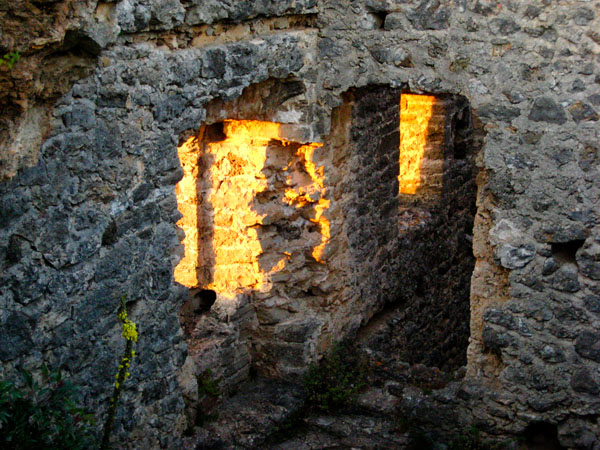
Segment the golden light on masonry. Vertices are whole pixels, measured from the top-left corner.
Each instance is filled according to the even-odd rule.
[[[289,205],[305,206],[312,203],[314,206],[314,213],[309,220],[317,225],[321,236],[321,242],[315,246],[312,252],[313,258],[318,262],[323,262],[322,256],[325,247],[330,238],[330,223],[324,213],[329,209],[330,201],[322,198],[322,194],[325,188],[324,183],[324,170],[323,166],[319,166],[314,163],[315,150],[323,146],[319,143],[311,143],[302,146],[298,149],[297,154],[300,160],[304,162],[303,168],[310,177],[311,183],[300,188],[292,189],[287,189],[285,193],[285,200]]]
[[[304,209],[309,215],[308,220],[317,224],[320,234],[319,242],[313,245],[313,257],[318,261],[329,237],[329,222],[325,216],[330,201],[323,199],[323,167],[313,163],[314,151],[323,145],[318,143],[294,144],[281,137],[279,123],[245,120],[229,120],[224,122],[221,139],[214,139],[200,133],[182,144],[178,150],[185,177],[176,186],[178,207],[183,216],[178,224],[185,232],[184,244],[185,254],[175,269],[175,280],[186,286],[210,289],[229,297],[244,290],[265,291],[270,290],[272,274],[284,269],[291,255],[287,248],[270,251],[267,264],[259,260],[260,255],[264,256],[262,226],[283,215],[284,208]],[[269,202],[262,204],[261,194],[268,194]]]
[[[198,236],[200,231],[198,214],[199,194],[196,186],[199,168],[198,164],[199,154],[197,148],[200,144],[196,136],[192,136],[178,148],[178,154],[184,173],[183,177],[175,188],[179,211],[183,217],[179,220],[178,225],[186,233],[182,243],[184,247],[185,254],[175,269],[174,277],[177,282],[189,287],[198,286],[198,279],[196,269],[199,253],[198,245],[199,241]]]
[[[402,93],[401,97],[400,114],[400,149],[399,192],[405,194],[415,194],[422,183],[422,168],[428,144],[428,129],[433,113],[436,97],[432,96]]]

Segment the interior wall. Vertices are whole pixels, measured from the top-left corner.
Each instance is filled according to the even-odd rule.
[[[394,332],[381,344],[382,348],[397,348],[406,362],[420,363],[445,369],[455,369],[465,365],[469,337],[470,283],[475,261],[472,248],[473,221],[475,212],[476,184],[475,159],[479,150],[478,142],[473,136],[471,113],[468,103],[464,98],[453,96],[416,95],[380,86],[354,91],[351,147],[353,164],[349,179],[357,188],[346,213],[355,282],[361,289],[363,324],[383,308],[400,310]]]
[[[182,311],[195,377],[208,367],[230,387],[248,376],[250,366],[267,375],[288,377],[299,375],[335,341],[351,336],[387,305],[400,305],[404,315],[393,341],[408,362],[421,362],[449,370],[466,364],[470,279],[474,263],[471,248],[475,193],[473,160],[477,152],[473,146],[471,113],[464,98],[410,95],[383,85],[348,92],[342,106],[334,111],[331,132],[323,144],[300,144],[281,137],[281,124],[248,120],[228,120],[203,127],[178,148],[185,174],[176,189],[183,217],[179,223],[185,233],[185,253],[175,270],[176,281],[189,286],[191,297]],[[215,292],[216,301],[206,309],[201,303],[207,289]],[[411,162],[414,170],[407,170],[403,153],[418,154]],[[229,338],[213,337],[207,330],[221,329]],[[230,365],[230,352],[236,352],[237,364]],[[408,177],[411,189],[403,189],[402,181]],[[439,257],[446,251],[448,260]]]
[[[228,120],[203,127],[178,148],[185,174],[175,189],[183,216],[179,223],[185,234],[183,241],[185,253],[175,270],[175,280],[190,288],[190,298],[182,310],[182,320],[188,336],[189,356],[194,362],[195,376],[208,368],[229,388],[248,375],[250,360],[255,370],[275,376],[304,369],[315,353],[306,347],[315,345],[308,336],[290,336],[282,330],[295,327],[296,332],[308,323],[306,317],[315,306],[315,297],[324,296],[317,285],[328,277],[324,264],[324,250],[330,236],[330,226],[326,216],[329,202],[326,198],[323,169],[318,160],[322,144],[292,142],[283,137],[280,123],[253,120]],[[215,302],[207,309],[203,308],[202,297],[207,290],[215,292]],[[207,329],[216,327],[232,336],[225,341],[208,333]],[[237,361],[233,366],[227,354],[232,351],[237,352]],[[314,334],[316,330],[310,328],[305,332]]]
[[[481,149],[478,137],[482,131],[475,128],[470,105],[461,96],[437,96],[432,99],[431,114],[424,132],[426,143],[421,168],[422,183],[413,194],[401,192],[399,226],[403,229],[400,248],[399,276],[406,281],[398,297],[404,311],[404,326],[395,338],[403,349],[403,358],[412,363],[418,362],[448,370],[465,366],[470,333],[469,323],[471,279],[475,263],[473,252],[473,227],[476,210],[476,178],[478,171],[474,163]],[[404,118],[409,124],[412,118],[408,113]]]

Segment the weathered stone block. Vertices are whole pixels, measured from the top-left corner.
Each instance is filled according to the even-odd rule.
[[[562,107],[557,104],[551,97],[539,97],[534,100],[528,119],[533,121],[540,122],[545,122],[557,124],[563,124],[567,121],[566,115]]]
[[[589,370],[586,368],[580,368],[572,375],[570,384],[572,389],[577,392],[586,393],[592,395],[597,395],[600,391],[600,386],[593,377]]]
[[[500,261],[503,267],[510,269],[515,269],[524,267],[531,261],[532,261],[535,255],[535,250],[533,245],[527,245],[520,247],[514,247],[507,244],[500,247],[499,252]]]
[[[588,104],[579,101],[572,104],[568,109],[572,117],[575,122],[588,121],[597,121],[600,119],[600,115],[596,112],[594,108]]]
[[[484,346],[489,349],[497,352],[506,347],[511,346],[514,342],[512,336],[507,333],[500,332],[489,326],[484,326],[482,333],[482,338]]]
[[[576,265],[567,263],[562,265],[559,269],[553,276],[552,282],[552,286],[556,289],[560,291],[567,292],[577,292],[580,288],[580,284],[578,278],[578,270]]]
[[[575,345],[575,349],[578,354],[584,358],[596,362],[600,362],[600,333],[585,330],[579,333],[576,340]]]

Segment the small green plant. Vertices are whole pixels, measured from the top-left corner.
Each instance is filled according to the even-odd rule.
[[[62,377],[60,371],[50,371],[44,364],[41,368],[41,383],[36,382],[31,372],[21,368],[24,385],[18,387],[11,381],[0,381],[0,448],[8,450],[61,449],[74,450],[96,448],[97,444],[93,432],[93,415],[81,408],[76,401],[77,389]]]
[[[457,436],[449,445],[449,450],[501,450],[506,448],[509,444],[509,442],[493,442],[482,438],[480,430],[474,426],[466,429],[463,433]]]
[[[197,376],[198,392],[198,396],[202,397],[207,395],[213,397],[218,397],[220,394],[219,380],[214,378],[211,369],[207,369]]]
[[[20,60],[20,55],[18,51],[14,52],[12,52],[4,54],[0,59],[0,66],[4,64],[6,64],[10,70],[11,69],[12,69],[15,64]]]
[[[130,377],[129,369],[132,361],[135,356],[134,343],[138,341],[137,325],[128,318],[126,302],[126,296],[121,297],[121,304],[118,315],[118,318],[122,325],[122,335],[126,340],[126,346],[115,376],[116,380],[110,402],[106,420],[104,426],[101,450],[108,449],[118,403],[123,387],[125,380]]]
[[[215,404],[215,400],[221,395],[219,379],[215,378],[211,370],[212,369],[207,369],[197,376],[198,394],[198,409],[196,416],[195,425],[201,427],[205,424],[214,421],[218,418],[218,414],[213,411]]]
[[[367,372],[367,366],[366,359],[358,352],[347,344],[338,343],[328,355],[317,365],[311,365],[303,382],[308,394],[308,406],[323,411],[327,411],[351,405],[356,399],[360,390],[366,386]]]

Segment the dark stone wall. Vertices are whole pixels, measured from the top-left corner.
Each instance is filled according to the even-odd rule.
[[[382,86],[373,86],[355,90],[352,94],[353,99],[350,138],[350,156],[348,166],[349,176],[346,184],[352,195],[344,207],[352,276],[353,282],[360,287],[363,308],[368,311],[377,311],[393,297],[399,285],[395,275],[397,255],[392,254],[393,244],[397,238],[398,189],[400,90]]]
[[[438,198],[401,196],[399,201],[402,212],[400,225],[402,229],[398,251],[399,259],[398,276],[402,281],[395,300],[404,311],[402,322],[395,338],[403,352],[403,360],[414,363],[418,362],[444,369],[454,369],[466,364],[466,354],[469,336],[470,298],[470,284],[475,262],[472,246],[473,222],[476,209],[476,168],[474,164],[478,149],[472,138],[470,110],[464,99],[455,97],[437,98],[427,134],[444,136],[443,149],[443,183]]]
[[[347,229],[355,282],[360,286],[365,309],[374,312],[385,306],[402,310],[398,324],[386,345],[390,348],[399,348],[405,361],[452,369],[465,365],[469,333],[469,314],[470,282],[475,262],[472,249],[472,235],[476,192],[474,160],[478,150],[473,142],[470,110],[464,97],[437,97],[426,133],[429,141],[439,141],[437,152],[443,155],[443,174],[430,173],[423,163],[422,178],[443,175],[442,192],[432,193],[427,180],[422,181],[423,191],[413,195],[399,194],[400,90],[384,86],[357,89],[353,93],[351,144],[352,154],[350,166],[353,197],[346,207]]]
[[[107,67],[98,68],[94,75],[79,82],[56,106],[53,134],[40,148],[39,161],[0,186],[0,376],[13,377],[19,363],[35,371],[43,362],[54,368],[62,367],[66,377],[81,388],[82,401],[96,412],[99,424],[103,419],[123,345],[117,315],[120,298],[125,294],[130,304],[130,317],[138,324],[139,336],[131,376],[125,387],[116,423],[116,439],[132,441],[138,449],[141,441],[172,448],[182,429],[184,403],[177,377],[188,353],[178,316],[188,291],[172,280],[179,244],[176,223],[180,216],[173,187],[183,174],[177,155],[178,138],[187,130],[197,128],[205,116],[203,105],[218,96],[238,96],[246,86],[277,76],[285,77],[304,66],[295,38],[277,36],[267,45],[243,44],[176,55],[142,48],[120,48],[106,54]],[[256,71],[238,67],[235,52],[243,48],[252,56]],[[220,51],[225,58],[220,64],[227,75],[223,78],[213,78],[217,66],[210,61]],[[287,54],[286,61],[274,57],[271,52]]]

